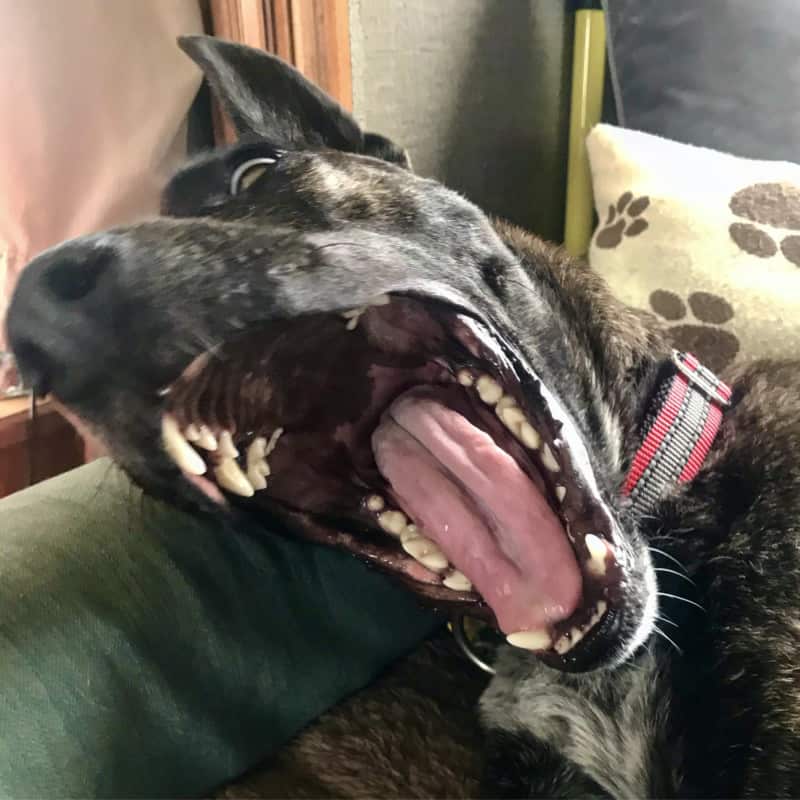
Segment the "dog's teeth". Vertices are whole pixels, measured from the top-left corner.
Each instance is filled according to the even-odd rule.
[[[219,436],[218,451],[219,455],[224,459],[234,459],[238,457],[239,453],[233,442],[231,431],[223,430]]]
[[[521,424],[526,421],[524,413],[516,406],[509,406],[498,411],[498,416],[505,425],[515,436],[519,434]]]
[[[421,557],[417,559],[422,565],[434,572],[441,572],[449,567],[450,565],[443,553],[437,550],[437,551]]]
[[[564,655],[576,646],[584,637],[588,631],[584,631],[575,626],[570,631],[559,638],[554,645],[554,649],[559,655]]]
[[[602,618],[605,613],[607,609],[607,603],[603,600],[599,600],[595,607],[595,610],[590,620],[589,627],[593,627]]]
[[[469,371],[465,369],[458,370],[457,377],[458,383],[465,387],[471,387],[474,383],[474,377]]]
[[[200,438],[200,431],[198,426],[191,422],[186,428],[184,432],[184,436],[187,441],[193,443],[197,442]]]
[[[413,524],[408,524],[400,536],[401,542],[405,542],[407,540],[414,539],[419,537],[419,532],[417,526]]]
[[[406,515],[402,512],[394,510],[389,510],[381,513],[378,517],[378,523],[383,530],[396,536],[400,536],[405,530],[408,521]]]
[[[501,386],[491,376],[483,374],[479,377],[476,383],[476,389],[481,400],[486,404],[494,406],[503,396],[503,391]]]
[[[556,460],[548,444],[545,443],[541,449],[541,456],[542,464],[551,472],[556,473],[560,471],[560,466]]]
[[[497,402],[495,407],[499,417],[501,415],[498,413],[504,409],[516,406],[516,400],[513,396],[507,395],[503,395]]]
[[[588,570],[592,573],[598,576],[603,576],[606,572],[606,557],[608,550],[606,543],[599,537],[593,534],[587,534],[585,537],[585,543],[589,552],[589,560],[587,564]]]
[[[226,458],[219,463],[214,469],[214,473],[218,484],[223,488],[234,494],[244,497],[251,497],[255,491],[253,486],[233,458]]]
[[[541,445],[541,437],[537,430],[527,421],[523,421],[520,426],[519,433],[519,437],[524,445],[528,448],[536,451]]]
[[[555,489],[555,493],[556,497],[560,503],[563,503],[567,492],[566,487],[561,485],[557,485]]]
[[[519,427],[521,423],[526,422],[525,415],[520,407],[513,405],[509,405],[501,407],[499,402],[496,407],[498,409],[497,414],[510,430],[515,430]],[[502,398],[500,402],[506,399]]]
[[[542,651],[550,648],[552,644],[552,639],[549,633],[544,630],[530,630],[513,633],[507,636],[507,642],[513,646],[518,648],[535,651]]]
[[[382,496],[376,494],[372,494],[366,498],[366,506],[368,510],[375,512],[383,510],[385,506],[385,502]]]
[[[246,461],[247,465],[247,477],[253,487],[256,491],[265,489],[267,485],[266,477],[270,474],[270,469],[265,457],[267,441],[262,437],[257,437],[252,442],[247,451]]]
[[[208,451],[216,451],[218,446],[217,439],[208,427],[204,425],[201,425],[198,430],[199,436],[196,443],[198,446]]]
[[[415,536],[417,537],[401,539],[403,550],[428,568],[435,571],[446,569],[449,565],[444,555],[433,541],[421,536]]]
[[[391,301],[390,295],[385,294],[381,294],[376,296],[369,301],[369,306],[381,306],[388,305]]]
[[[346,320],[346,330],[351,331],[355,330],[359,322],[360,318],[366,310],[366,307],[358,307],[360,308],[351,309],[342,313],[342,317]]]
[[[193,475],[203,475],[206,471],[206,465],[201,456],[184,438],[174,417],[170,415],[164,415],[162,419],[162,439],[165,450],[172,459],[183,471]]]
[[[269,440],[266,445],[264,454],[266,458],[272,453],[277,445],[278,441],[284,432],[284,427],[279,427],[274,430]]]
[[[457,570],[453,570],[443,581],[443,585],[451,590],[461,592],[469,592],[472,588],[472,584],[470,581],[464,574]]]

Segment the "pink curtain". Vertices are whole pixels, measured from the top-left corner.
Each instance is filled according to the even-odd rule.
[[[161,186],[186,152],[186,115],[200,84],[200,73],[174,43],[177,35],[203,31],[198,0],[0,0],[0,22],[3,34],[0,61],[0,322],[3,318],[17,276],[28,260],[44,249],[62,240],[156,212]],[[0,352],[5,348],[5,333],[0,323]]]

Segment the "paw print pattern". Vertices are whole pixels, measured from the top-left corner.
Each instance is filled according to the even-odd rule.
[[[617,247],[623,240],[623,236],[633,237],[639,235],[649,227],[648,222],[641,216],[650,204],[650,199],[646,196],[634,197],[632,192],[627,191],[619,197],[616,204],[609,205],[608,215],[603,227],[599,230],[594,243],[599,247],[608,249]]]
[[[751,255],[762,258],[769,258],[775,256],[779,250],[788,261],[800,268],[800,235],[792,234],[783,237],[778,245],[771,235],[757,225],[767,225],[792,231],[800,231],[800,189],[794,185],[778,183],[761,183],[746,187],[733,195],[729,203],[730,210],[737,216],[752,221],[747,223],[735,222],[729,226],[729,233],[732,239],[740,249]]]
[[[652,310],[665,320],[675,323],[667,328],[673,344],[677,349],[693,353],[706,366],[717,373],[732,363],[740,350],[739,340],[732,332],[721,327],[734,318],[734,310],[728,301],[717,295],[701,291],[691,293],[685,303],[679,295],[659,288],[650,294],[649,303]],[[689,310],[698,324],[691,322],[685,323]]]

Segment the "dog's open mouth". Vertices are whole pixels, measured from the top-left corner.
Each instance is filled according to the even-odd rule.
[[[399,295],[377,297],[372,304],[339,314],[311,314],[264,326],[197,358],[165,392],[164,447],[186,476],[211,498],[222,502],[226,495],[249,510],[277,514],[304,535],[348,549],[405,578],[417,592],[439,603],[457,605],[492,618],[513,644],[539,652],[560,665],[582,661],[613,624],[620,599],[621,564],[610,516],[600,499],[583,441],[558,400],[495,332],[452,307]]]

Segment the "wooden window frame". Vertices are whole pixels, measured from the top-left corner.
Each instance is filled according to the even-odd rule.
[[[266,50],[277,55],[296,67],[308,78],[337,100],[346,110],[352,110],[352,79],[349,28],[349,0],[207,0],[205,9],[208,30],[215,36]],[[218,141],[230,142],[236,139],[229,121],[223,119],[216,110],[215,128]]]

